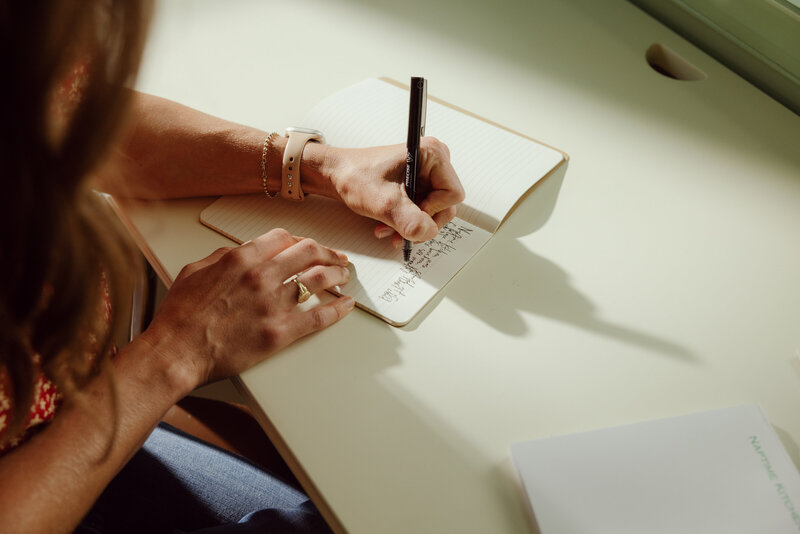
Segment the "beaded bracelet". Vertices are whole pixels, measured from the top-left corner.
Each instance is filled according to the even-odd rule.
[[[264,142],[262,153],[261,167],[262,175],[262,182],[264,193],[268,199],[273,199],[278,197],[280,191],[271,194],[268,189],[267,182],[267,174],[266,163],[268,151],[272,146],[274,138],[278,136],[278,133],[272,132],[267,137]]]

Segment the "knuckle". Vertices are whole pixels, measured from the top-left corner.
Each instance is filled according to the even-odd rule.
[[[224,262],[224,265],[229,268],[235,268],[240,267],[246,264],[246,257],[245,253],[242,249],[242,246],[237,248],[233,248],[224,255],[220,261]]]
[[[321,307],[312,310],[312,326],[314,330],[319,330],[324,328],[328,325],[329,321],[328,317],[327,308]]]
[[[442,159],[449,160],[450,156],[449,149],[445,143],[441,142],[438,138],[432,137],[426,137],[425,139],[428,141],[425,146],[432,156]]]
[[[258,240],[265,243],[269,243],[270,247],[278,245],[282,250],[291,246],[298,240],[289,232],[283,228],[275,228],[262,235]]]
[[[257,267],[252,267],[244,270],[241,276],[241,280],[245,287],[256,291],[260,291],[264,288],[265,278],[263,271]]]
[[[319,287],[326,287],[329,280],[329,277],[327,272],[321,269],[313,269],[309,274],[308,280],[309,284],[316,288]]]
[[[306,255],[315,256],[320,252],[321,246],[317,242],[310,238],[304,238],[296,245],[300,248],[300,252]]]
[[[188,264],[183,266],[180,271],[176,279],[178,280],[186,278],[195,272],[195,264]]]
[[[349,281],[350,279],[351,273],[350,269],[346,266],[340,266],[339,269],[339,279],[345,283]]]
[[[277,325],[269,323],[263,323],[259,333],[261,342],[265,348],[275,348],[283,346],[282,343],[284,335],[281,330]]]
[[[435,221],[440,228],[447,224],[449,222],[455,217],[456,211],[454,207],[450,207],[438,213],[435,217]]]
[[[283,228],[276,228],[269,231],[266,235],[276,239],[283,240],[288,240],[292,238],[292,235],[288,231]]]
[[[414,238],[418,237],[422,234],[424,230],[424,226],[419,218],[413,218],[415,219],[410,219],[403,224],[403,230],[402,234],[409,237]]]

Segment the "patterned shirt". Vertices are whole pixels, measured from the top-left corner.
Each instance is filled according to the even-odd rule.
[[[2,432],[6,429],[11,420],[13,407],[10,392],[10,378],[6,369],[0,366],[0,434],[2,441],[0,445],[0,456],[29,439],[43,428],[43,424],[49,422],[55,415],[56,411],[62,400],[62,396],[55,384],[46,376],[41,367],[41,357],[35,353],[32,358],[35,379],[33,396],[33,400],[21,433],[16,436],[2,436]],[[108,286],[105,276],[101,276],[101,292],[102,300],[99,313],[103,325],[107,328],[110,324],[112,311]],[[86,338],[86,355],[88,359],[96,359],[99,349],[99,342],[93,334]],[[111,353],[112,357],[116,351],[116,347],[112,347]]]
[[[42,373],[40,365],[40,359],[38,355],[33,357],[36,379],[34,388],[33,399],[22,433],[0,444],[0,456],[31,438],[40,428],[42,424],[52,419],[61,400],[61,395],[54,384]],[[1,369],[0,374],[0,434],[4,431],[10,422],[12,407],[9,391],[10,382],[6,369]]]

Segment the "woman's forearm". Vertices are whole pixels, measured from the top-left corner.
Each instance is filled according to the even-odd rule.
[[[267,132],[214,117],[172,101],[135,92],[131,123],[113,155],[98,173],[96,186],[115,195],[154,199],[258,193],[263,195],[262,160]],[[452,165],[447,147],[436,139],[423,138],[420,148],[420,183],[417,190],[426,192],[414,206],[402,188],[406,156],[405,146],[399,145],[354,149],[345,149],[309,142],[303,150],[300,169],[301,183],[304,193],[321,195],[340,200],[352,211],[383,223],[376,231],[376,237],[388,237],[393,231],[386,232],[385,225],[414,241],[433,239],[441,227],[454,217],[457,204],[464,200],[464,191]],[[274,137],[266,154],[267,189],[273,195],[281,190],[282,160],[288,138],[280,135]]]
[[[169,100],[137,92],[134,96],[130,123],[109,165],[104,166],[101,174],[102,188],[119,195],[150,199],[257,193],[263,192],[262,173],[262,154],[265,140],[268,134],[264,131],[217,118]],[[304,152],[302,172],[304,189],[307,193],[332,195],[336,192],[330,187],[329,178],[322,172],[327,148],[311,144]],[[287,139],[281,135],[274,139],[266,163],[268,186],[271,192],[280,191],[281,159]]]
[[[52,533],[72,531],[110,481],[138,449],[166,411],[192,388],[193,380],[189,373],[178,367],[182,363],[165,361],[144,342],[135,341],[116,356],[113,363],[117,412],[112,411],[112,391],[108,376],[101,376],[94,380],[81,395],[80,399],[65,403],[51,423],[30,441],[0,458],[0,532]]]
[[[145,198],[170,198],[213,195],[222,193],[241,194],[256,192],[261,185],[260,168],[260,145],[264,137],[261,131],[217,118],[169,100],[137,92],[133,96],[131,119],[110,163],[104,167],[104,182],[115,194]]]

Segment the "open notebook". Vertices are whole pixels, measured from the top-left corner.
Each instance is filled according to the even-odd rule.
[[[439,138],[449,146],[452,162],[465,188],[466,200],[458,209],[458,217],[444,227],[435,240],[413,246],[410,263],[404,263],[402,249],[395,249],[389,240],[378,240],[373,236],[374,221],[354,214],[341,204],[322,197],[310,196],[302,203],[264,200],[263,195],[230,196],[220,198],[201,213],[201,222],[240,243],[252,239],[273,228],[283,227],[293,234],[311,237],[323,244],[346,253],[351,261],[352,279],[339,291],[354,298],[358,306],[396,326],[407,324],[424,306],[468,261],[490,238],[523,195],[534,185],[568,160],[564,153],[495,125],[433,98],[428,98],[426,134]],[[323,131],[329,144],[344,147],[358,147],[405,143],[408,115],[408,90],[389,80],[369,79],[331,95],[313,108],[302,125]]]

